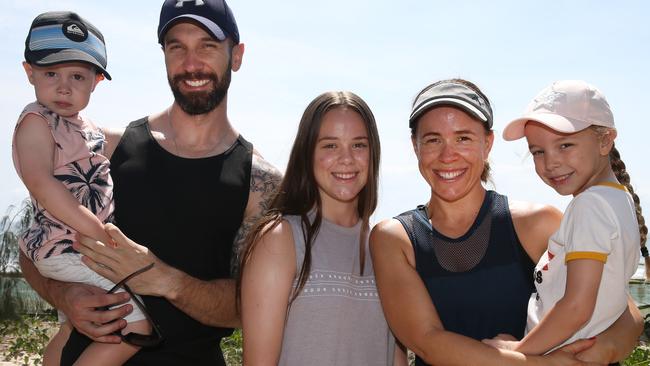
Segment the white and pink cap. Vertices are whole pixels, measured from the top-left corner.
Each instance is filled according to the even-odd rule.
[[[524,129],[527,121],[535,121],[543,124],[554,130],[564,133],[575,133],[593,125],[615,128],[613,115],[605,96],[595,87],[583,81],[577,80],[564,80],[555,82],[541,91],[526,108],[523,116],[510,122],[503,131],[503,138],[509,141],[524,137]]]

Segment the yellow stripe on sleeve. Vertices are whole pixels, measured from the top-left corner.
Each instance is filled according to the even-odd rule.
[[[566,254],[565,259],[565,263],[572,260],[581,259],[590,259],[600,261],[606,264],[607,260],[608,254],[604,253],[594,252],[580,251],[575,252],[571,252]]]

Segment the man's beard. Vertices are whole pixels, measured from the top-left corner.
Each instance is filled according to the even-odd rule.
[[[187,73],[175,76],[168,80],[170,86],[176,102],[184,112],[190,115],[196,115],[205,114],[215,109],[223,100],[227,93],[231,79],[231,70],[229,65],[220,81],[215,73]],[[203,80],[208,79],[213,83],[214,87],[211,91],[191,92],[184,94],[180,89],[179,85],[188,79],[191,80]]]

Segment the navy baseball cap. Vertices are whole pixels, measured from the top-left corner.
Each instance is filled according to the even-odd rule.
[[[43,13],[37,16],[32,23],[25,44],[24,58],[27,62],[39,66],[47,66],[69,62],[81,62],[88,63],[96,67],[110,81],[111,77],[106,70],[107,64],[107,57],[104,39],[100,31],[89,22],[73,12],[65,11]]]
[[[158,31],[158,39],[160,44],[163,45],[165,33],[176,23],[182,20],[192,20],[197,22],[217,40],[222,41],[229,37],[233,40],[234,44],[240,43],[238,28],[234,17],[230,8],[224,0],[165,0],[161,10]]]
[[[412,129],[419,117],[434,107],[442,105],[454,106],[459,108],[482,121],[490,128],[493,126],[493,113],[491,108],[487,101],[478,93],[464,84],[452,81],[447,81],[434,85],[420,93],[413,104],[411,114],[409,120],[409,127]]]

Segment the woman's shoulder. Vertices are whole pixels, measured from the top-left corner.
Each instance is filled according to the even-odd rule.
[[[395,217],[382,220],[373,227],[372,232],[374,232],[378,235],[387,235],[389,236],[394,235],[397,237],[402,237],[408,239],[408,235],[404,226],[404,222],[409,222],[416,219],[420,215],[426,215],[424,209],[424,205],[421,205],[416,208],[403,212]]]
[[[509,201],[509,208],[513,221],[521,221],[525,224],[533,224],[539,220],[547,221],[548,220],[560,222],[562,217],[562,212],[552,205],[521,201]]]
[[[406,257],[407,261],[410,266],[415,267],[415,257],[413,247],[409,237],[404,227],[400,221],[394,218],[390,218],[382,221],[375,225],[371,231],[369,243],[370,247],[370,251],[374,262],[382,258],[386,261],[394,263],[393,259],[403,256]]]
[[[550,205],[520,201],[509,201],[509,208],[515,230],[520,242],[533,261],[537,262],[546,249],[548,244],[548,240],[553,233],[559,228],[562,217],[562,212],[556,208]]]

